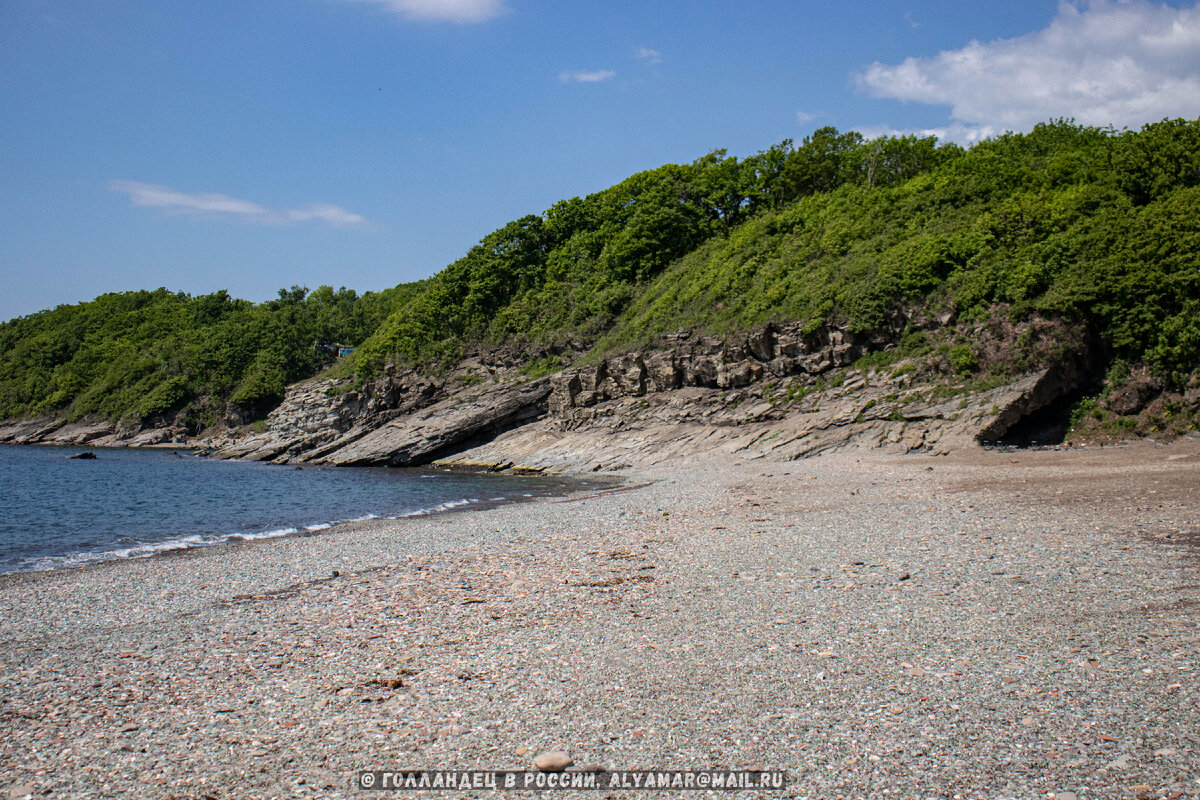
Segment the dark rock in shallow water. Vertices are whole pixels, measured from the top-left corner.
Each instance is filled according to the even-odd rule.
[[[70,459],[80,459],[87,460],[96,459],[97,457],[95,454],[89,451],[76,454],[68,457]]]

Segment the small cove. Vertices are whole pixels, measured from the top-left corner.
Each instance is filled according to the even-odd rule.
[[[94,449],[97,459],[71,459],[87,448],[0,445],[0,574],[72,567],[101,561],[145,557],[159,553],[236,542],[316,533],[342,521],[380,518],[385,519],[479,508],[586,489],[607,483],[560,477],[461,473],[432,469],[298,467],[249,462],[207,460],[183,450]]]

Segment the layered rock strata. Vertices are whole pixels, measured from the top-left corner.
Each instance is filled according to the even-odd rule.
[[[847,332],[830,327],[808,332],[800,325],[767,326],[751,334],[724,340],[686,332],[664,338],[655,348],[582,364],[538,380],[522,377],[513,364],[466,361],[448,375],[438,379],[395,369],[355,390],[345,381],[315,380],[294,385],[260,432],[245,428],[192,441],[218,457],[297,463],[407,466],[434,463],[453,468],[555,470],[611,469],[681,457],[700,449],[722,448],[756,457],[794,458],[854,444],[933,453],[999,440],[1011,426],[1079,387],[1086,378],[1085,364],[1058,362],[1004,386],[980,392],[947,392],[945,383],[900,363],[878,369],[853,367],[857,359],[881,343],[855,341]],[[0,441],[43,441],[78,444],[151,444],[175,434],[40,420],[0,429]]]

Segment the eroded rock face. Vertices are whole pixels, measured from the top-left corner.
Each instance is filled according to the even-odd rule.
[[[1071,360],[1055,363],[1027,378],[1013,383],[1012,387],[1019,389],[998,410],[989,422],[978,431],[975,438],[979,443],[992,443],[1001,441],[1008,432],[1022,420],[1082,387],[1088,379],[1089,373],[1086,362]]]
[[[393,370],[354,391],[347,381],[317,380],[292,386],[280,406],[269,414],[265,432],[211,442],[214,457],[272,461],[280,463],[311,462],[345,465],[380,465],[403,466],[423,464],[475,438],[493,436],[498,432],[544,415],[551,385],[548,379],[530,382],[510,381],[478,384],[454,374],[439,381],[410,372]]]
[[[413,413],[400,416],[324,456],[321,460],[338,465],[377,465],[404,466],[424,464],[435,459],[437,455],[479,436],[490,438],[500,432],[537,418],[545,412],[547,399],[551,391],[548,379],[542,379],[531,383],[472,393],[467,397],[456,396],[447,398]]]
[[[60,417],[41,417],[25,420],[18,420],[0,423],[0,443],[70,445],[141,447],[160,445],[183,444],[188,440],[183,426],[173,424],[144,428],[133,422],[122,422],[100,419],[87,419],[75,422],[68,422]]]
[[[1163,391],[1163,385],[1152,377],[1148,370],[1143,368],[1134,373],[1127,382],[1113,390],[1106,403],[1108,409],[1119,415],[1133,415],[1141,411],[1156,397]]]
[[[974,436],[996,418],[998,410],[1020,403],[1045,376],[1041,371],[1008,385],[973,394],[945,396],[931,383],[890,371],[846,369],[820,389],[802,376],[791,385],[811,387],[803,396],[772,395],[762,383],[732,390],[694,386],[615,399],[573,410],[572,419],[555,415],[506,431],[490,441],[434,462],[450,468],[489,469],[516,467],[527,470],[580,472],[642,468],[707,452],[731,453],[747,459],[793,460],[850,447],[882,448],[893,452],[938,454],[977,446]]]
[[[534,382],[519,375],[520,359],[466,359],[451,374],[436,378],[393,368],[356,389],[348,381],[314,380],[292,386],[259,433],[244,429],[192,442],[211,449],[216,457],[348,465],[418,465],[433,462],[459,468],[556,470],[615,469],[719,447],[757,457],[796,458],[857,443],[906,451],[939,452],[998,440],[1022,419],[1082,386],[1088,375],[1087,361],[1062,360],[1002,387],[976,394],[948,394],[936,371],[852,368],[858,357],[887,344],[856,340],[844,331],[828,327],[806,332],[800,324],[772,326],[726,340],[687,331],[663,337],[655,347],[571,368]],[[0,441],[149,445],[181,441],[182,430],[156,428],[115,431],[110,423],[73,423],[44,419],[0,425]]]
[[[64,422],[51,417],[38,417],[29,419],[6,421],[0,425],[0,443],[27,444],[43,441],[45,437],[50,435],[63,426]]]
[[[730,389],[748,386],[769,377],[781,378],[799,374],[818,375],[836,367],[852,363],[864,351],[844,331],[826,328],[806,336],[801,326],[796,324],[782,327],[768,326],[747,336],[726,342],[712,337],[680,335],[668,337],[663,348],[644,353],[628,354],[604,360],[598,364],[564,371],[551,379],[553,389],[549,402],[549,413],[571,419],[573,409],[588,408],[607,401],[688,387]]]
[[[937,363],[897,363],[881,369],[853,367],[859,356],[881,348],[881,342],[857,342],[844,331],[829,328],[808,335],[799,325],[768,327],[732,342],[682,334],[667,338],[659,349],[609,359],[552,376],[548,417],[436,462],[446,467],[501,468],[515,464],[527,470],[584,471],[643,467],[715,449],[749,458],[795,459],[852,446],[938,454],[995,441],[1029,416],[1086,386],[1094,374],[1086,346],[1049,359],[1043,368],[988,390],[970,390]]]
[[[524,384],[510,367],[496,367],[472,361],[460,367],[474,378],[469,382],[457,374],[437,381],[413,372],[391,370],[356,391],[338,381],[312,381],[291,387],[282,404],[269,415],[265,432],[211,442],[217,457],[286,462],[407,465],[424,463],[548,414],[564,428],[583,427],[615,410],[599,408],[616,400],[674,393],[677,401],[686,402],[681,392],[694,388],[720,391],[751,387],[766,379],[801,374],[815,375],[852,361],[861,351],[842,331],[827,329],[808,335],[797,325],[768,328],[729,341],[685,332],[665,338],[663,346],[647,352],[625,354],[563,372],[542,380]],[[476,384],[484,374],[491,375],[495,383]]]
[[[353,441],[396,415],[421,409],[444,396],[444,384],[408,372],[397,373],[393,369],[389,374],[377,377],[356,391],[346,380],[313,380],[290,386],[282,403],[267,416],[265,431],[252,435],[205,441],[216,457],[287,462],[312,460],[315,452],[328,452],[331,444]]]

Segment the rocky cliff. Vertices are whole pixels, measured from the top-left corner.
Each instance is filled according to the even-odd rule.
[[[949,387],[944,375],[902,359],[883,367],[855,365],[877,342],[858,342],[843,329],[766,326],[750,334],[725,339],[685,332],[664,338],[654,348],[579,364],[538,380],[522,376],[516,363],[473,358],[439,379],[395,369],[355,390],[346,382],[318,380],[295,385],[260,432],[237,431],[196,441],[217,456],[291,463],[406,466],[433,463],[461,469],[568,470],[618,469],[714,448],[745,452],[746,456],[791,458],[855,444],[934,453],[1003,439],[1009,429],[1082,386],[1089,374],[1079,359],[1058,360],[997,386]]]
[[[537,380],[522,374],[519,360],[499,356],[471,358],[440,378],[394,368],[355,389],[349,381],[314,380],[295,385],[258,431],[244,426],[190,438],[177,428],[122,428],[106,422],[31,420],[0,427],[0,441],[133,446],[189,444],[205,448],[215,457],[294,463],[408,466],[434,463],[455,468],[570,471],[622,468],[717,448],[756,457],[796,458],[853,444],[932,453],[1001,440],[1043,409],[1054,407],[1092,380],[1087,357],[1078,350],[1040,357],[1037,368],[1004,382],[956,381],[936,356],[862,359],[869,353],[887,352],[887,343],[859,341],[837,327],[810,330],[798,325],[766,326],[747,335],[719,338],[685,331],[665,338],[646,350],[588,361]],[[998,351],[1009,345],[997,339],[991,346]],[[1007,331],[1009,340],[1029,331]]]

